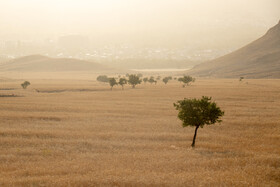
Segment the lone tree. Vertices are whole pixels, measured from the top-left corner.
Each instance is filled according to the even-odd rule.
[[[195,78],[194,78],[190,76],[185,76],[180,78],[179,77],[178,81],[183,83],[183,87],[187,86],[185,85],[190,85],[191,82],[195,82]]]
[[[118,84],[122,86],[122,91],[124,89],[124,85],[127,84],[127,79],[125,78],[120,78]]]
[[[142,81],[139,76],[135,75],[136,74],[132,74],[130,75],[129,76],[128,82],[131,86],[132,84],[132,88],[135,88],[136,85],[141,84]]]
[[[101,82],[105,82],[105,83],[109,82],[109,78],[105,75],[101,75],[97,77],[97,81]]]
[[[172,77],[169,76],[169,77],[162,78],[164,79],[162,80],[166,85],[170,79],[171,81],[172,79]]]
[[[244,78],[245,77],[240,77],[239,79],[240,83]]]
[[[190,126],[194,126],[195,128],[195,133],[193,138],[192,147],[195,147],[195,142],[198,128],[201,127],[202,129],[204,125],[211,125],[216,123],[216,122],[220,123],[221,122],[220,117],[224,116],[224,111],[223,111],[217,106],[215,102],[211,102],[211,97],[209,97],[203,96],[202,99],[186,99],[177,101],[177,103],[174,103],[174,107],[179,111],[178,116],[178,117],[183,123],[183,127]]]
[[[22,88],[25,89],[30,85],[30,82],[29,81],[25,81],[25,82],[21,84]]]
[[[112,90],[114,86],[118,84],[115,78],[109,78],[109,83],[111,87],[111,91]]]

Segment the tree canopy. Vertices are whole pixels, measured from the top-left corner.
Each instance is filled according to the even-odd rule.
[[[144,83],[148,82],[149,78],[148,77],[144,77],[146,78],[143,78]]]
[[[25,81],[25,82],[21,84],[22,88],[25,89],[30,85],[30,82],[29,81]]]
[[[195,126],[196,128],[192,146],[193,148],[195,145],[195,141],[197,130],[200,126],[202,129],[204,125],[209,125],[214,124],[217,122],[221,123],[220,117],[224,116],[224,112],[219,108],[215,102],[211,102],[211,97],[208,97],[204,96],[200,99],[188,99],[180,100],[175,103],[174,102],[174,107],[179,111],[178,116],[178,117],[183,123],[182,122],[183,127],[190,126]]]
[[[168,76],[170,77],[166,77],[161,80],[166,84],[167,84],[169,80],[172,80],[172,77]]]
[[[125,78],[120,78],[118,84],[122,86],[122,89],[124,89],[124,85],[127,84],[127,79]]]
[[[101,82],[105,82],[105,83],[109,82],[109,78],[105,75],[101,75],[97,77],[97,81]]]
[[[112,90],[114,86],[118,84],[115,78],[109,78],[109,83],[111,87],[111,91]]]
[[[148,82],[152,84],[155,83],[156,85],[157,82],[153,76],[151,76],[148,81]]]
[[[136,85],[141,84],[142,81],[139,76],[135,75],[136,74],[132,74],[130,75],[129,76],[128,82],[131,86],[132,84],[132,88],[135,88]]]
[[[191,82],[195,82],[195,78],[191,77],[192,76],[185,75],[184,77],[178,78],[178,81],[183,83],[184,84],[183,87],[185,87],[185,85],[189,85]]]

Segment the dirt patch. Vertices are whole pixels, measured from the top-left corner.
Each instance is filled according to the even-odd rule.
[[[15,88],[0,88],[0,90],[15,90]]]
[[[20,95],[10,94],[1,94],[0,97],[24,97]]]
[[[28,116],[20,117],[16,116],[13,116],[9,117],[2,117],[2,119],[9,120],[17,120],[15,119],[22,120],[33,121],[37,120],[44,121],[61,121],[62,119],[58,117],[51,117],[35,116]]]
[[[36,92],[41,93],[55,93],[70,92],[90,92],[103,91],[107,91],[110,89],[72,89],[56,90],[40,90],[36,89]]]

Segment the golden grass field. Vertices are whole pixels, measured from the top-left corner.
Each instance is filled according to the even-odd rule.
[[[167,85],[161,83],[157,85],[143,84],[133,89],[127,86],[122,92],[121,87],[117,87],[110,91],[109,85],[85,80],[28,80],[32,83],[27,90],[21,90],[20,85],[23,81],[13,80],[1,81],[0,95],[16,94],[24,97],[0,97],[0,186],[239,186],[280,186],[280,80],[245,80],[242,84],[236,79],[199,79],[192,85],[184,88],[178,83],[174,81]],[[185,98],[199,98],[203,95],[211,96],[225,112],[222,123],[199,129],[195,149],[190,148],[195,128],[189,127],[183,128],[173,105],[176,101]],[[14,90],[3,90],[3,88],[14,88]]]

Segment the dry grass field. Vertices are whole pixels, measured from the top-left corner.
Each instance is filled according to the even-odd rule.
[[[123,92],[119,86],[111,91],[108,85],[86,80],[30,80],[31,85],[26,91],[20,88],[21,81],[7,80],[1,83],[0,90],[0,160],[0,186],[239,186],[280,186],[280,80],[244,80],[243,84],[237,80],[229,79],[198,80],[191,86],[184,88],[178,83],[174,81],[167,85],[161,83],[157,85],[143,84],[133,89],[127,86]],[[222,123],[199,129],[195,149],[190,147],[194,132],[194,128],[189,127],[183,128],[172,103],[184,98],[202,97],[202,95],[211,96],[225,112]],[[13,94],[20,97],[2,97]]]

